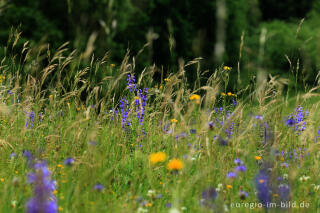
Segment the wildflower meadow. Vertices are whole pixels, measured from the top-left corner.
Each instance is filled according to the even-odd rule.
[[[289,83],[280,78],[271,76],[245,90],[228,91],[229,75],[238,69],[226,65],[210,70],[210,76],[203,84],[200,68],[198,78],[191,87],[187,83],[185,74],[188,67],[201,63],[197,60],[181,64],[178,72],[163,77],[160,83],[154,80],[155,68],[151,66],[138,75],[134,68],[134,60],[127,55],[121,64],[109,64],[107,58],[86,60],[73,52],[66,54],[67,45],[62,46],[57,52],[29,49],[27,42],[21,50],[13,43],[8,48],[17,49],[16,54],[1,59],[0,122],[0,196],[0,212],[54,213],[59,212],[134,212],[138,213],[153,212],[296,212],[317,212],[320,207],[320,164],[320,107],[319,84],[303,92],[284,92],[285,85]],[[41,59],[44,54],[50,59],[45,63]],[[15,63],[12,57],[20,58],[21,63]]]

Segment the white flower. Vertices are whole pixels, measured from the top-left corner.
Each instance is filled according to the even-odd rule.
[[[141,207],[140,206],[137,210],[137,213],[147,213],[148,211],[148,210]]]
[[[320,185],[311,184],[313,187],[315,191],[319,191],[320,187]]]
[[[228,207],[225,203],[224,207],[224,211],[227,212],[229,211]]]
[[[302,178],[301,176],[299,180],[302,182],[304,182],[310,179],[310,176],[307,176],[303,175]]]
[[[216,189],[217,192],[221,191],[223,188],[223,184],[221,183],[219,183]]]
[[[155,192],[156,194],[155,190],[148,190],[148,191],[147,195],[150,197],[151,197],[155,196]]]
[[[180,213],[180,211],[176,208],[171,208],[169,211],[169,213]]]

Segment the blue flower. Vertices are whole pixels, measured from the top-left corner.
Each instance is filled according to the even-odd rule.
[[[64,162],[65,165],[71,166],[75,161],[72,157],[68,157]]]
[[[248,193],[242,190],[240,190],[239,195],[241,200],[245,200],[246,198],[247,196],[248,198]]]
[[[236,170],[241,172],[245,172],[246,171],[246,167],[244,165],[240,165],[236,167]]]
[[[255,179],[255,183],[256,187],[258,193],[257,194],[259,200],[263,205],[265,208],[269,206],[266,205],[271,202],[271,194],[269,190],[269,176],[265,170],[260,170],[258,174]]]
[[[214,207],[213,203],[216,198],[218,194],[215,188],[211,187],[207,189],[202,192],[201,197],[200,204],[204,206],[209,208],[213,208]]]
[[[94,185],[94,190],[100,191],[104,190],[105,187],[101,184],[99,183]]]
[[[285,201],[289,201],[290,189],[288,185],[286,184],[280,184],[278,187],[278,193],[280,201],[285,202]]]
[[[237,176],[238,175],[234,172],[228,172],[227,175],[228,178],[236,178]]]
[[[243,161],[242,161],[238,158],[237,157],[234,161],[235,164],[238,165],[243,165]]]
[[[26,203],[26,208],[28,213],[58,213],[58,206],[56,197],[52,193],[56,188],[56,182],[51,180],[51,174],[47,167],[47,163],[45,161],[41,161],[36,163],[33,165],[34,173],[28,173],[28,182],[33,184],[34,189],[33,193],[33,197]]]

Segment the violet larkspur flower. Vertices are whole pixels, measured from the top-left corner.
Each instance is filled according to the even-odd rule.
[[[27,159],[27,163],[28,167],[31,167],[33,162],[33,156],[31,152],[27,150],[24,150],[23,152],[23,156]]]
[[[280,184],[278,187],[278,193],[280,201],[284,202],[289,201],[290,191],[289,185],[285,184]]]
[[[31,113],[27,113],[27,115],[25,127],[28,128],[28,126],[31,130],[33,128],[33,124],[35,116],[35,113],[32,111]]]
[[[303,107],[299,106],[295,109],[295,112],[290,114],[285,122],[285,126],[286,125],[290,127],[294,127],[294,131],[295,131],[297,135],[300,135],[302,131],[304,131],[306,128],[306,122],[304,121],[305,119],[309,114],[310,113],[306,110],[303,110]]]
[[[127,85],[129,89],[130,92],[133,92],[136,88],[135,80],[135,76],[130,74],[128,74],[127,81]]]
[[[255,179],[255,183],[257,191],[257,196],[259,200],[263,205],[264,208],[267,208],[268,206],[267,204],[271,202],[271,194],[269,190],[269,176],[265,170],[260,170],[258,174]]]
[[[201,197],[200,204],[208,208],[212,208],[214,207],[213,203],[218,194],[215,188],[211,187],[207,189],[202,192]]]
[[[190,129],[190,134],[196,134],[196,129]]]
[[[99,183],[94,185],[94,190],[101,191],[105,190],[104,189],[104,186],[101,184]]]
[[[55,182],[51,180],[51,174],[47,167],[47,163],[44,161],[33,164],[33,167],[35,171],[34,173],[30,173],[28,176],[28,182],[34,185],[34,191],[33,195],[34,195],[26,204],[26,208],[28,213],[57,213],[58,211],[57,199],[56,198],[52,193],[56,188],[56,186]]]
[[[74,165],[72,164],[76,161],[71,157],[68,157],[64,162],[64,164],[69,166]]]

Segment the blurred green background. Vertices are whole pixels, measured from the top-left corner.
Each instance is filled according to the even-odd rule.
[[[312,0],[303,1],[297,0],[201,0],[99,0],[0,0],[0,45],[6,47],[10,33],[14,29],[19,29],[22,33],[19,42],[21,47],[26,40],[35,45],[49,43],[51,49],[56,49],[66,41],[70,41],[70,51],[76,48],[78,52],[85,52],[90,44],[94,49],[95,57],[101,58],[108,51],[110,63],[120,64],[127,50],[130,49],[130,55],[135,56],[137,73],[141,72],[144,67],[154,64],[164,71],[164,76],[171,72],[177,72],[180,58],[186,62],[201,56],[201,70],[212,69],[224,65],[234,67],[231,82],[238,82],[237,86],[244,86],[254,78],[257,69],[264,69],[273,75],[290,78],[290,73],[300,76],[297,83],[307,83],[313,86],[319,69],[320,45],[320,1]],[[188,81],[193,81],[196,76],[191,67],[187,73]],[[241,68],[241,83],[237,81],[237,73],[238,61]],[[1,57],[7,53],[0,51]]]

